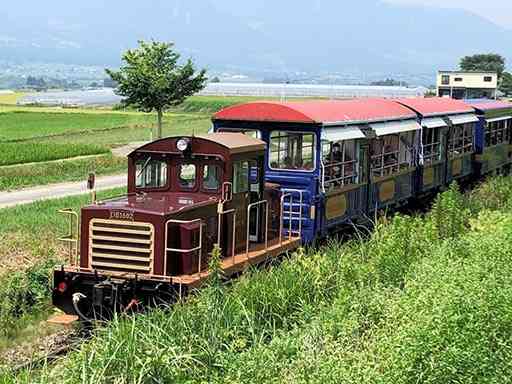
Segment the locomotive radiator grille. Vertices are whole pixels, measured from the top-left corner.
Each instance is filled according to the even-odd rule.
[[[129,222],[113,220],[93,219],[89,225],[89,245],[90,267],[97,270],[121,273],[129,273],[152,274],[153,270],[154,236],[154,229],[153,224],[137,222]]]

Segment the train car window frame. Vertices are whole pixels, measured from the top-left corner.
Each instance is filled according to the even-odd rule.
[[[273,130],[270,134],[268,157],[268,165],[271,170],[280,171],[303,172],[313,173],[316,169],[316,146],[317,140],[315,132],[301,131]],[[305,149],[311,149],[311,168],[302,167],[292,168],[296,162],[300,155],[300,159],[303,165],[305,163],[303,154]],[[304,145],[304,136],[311,136],[311,144]],[[285,162],[288,157],[289,167],[284,164],[280,167],[281,162]],[[292,157],[288,156],[288,152],[291,144]],[[300,137],[299,141],[302,141],[302,146],[300,146],[296,139]],[[277,150],[274,150],[275,141],[277,138]],[[277,159],[272,157],[277,153]],[[286,156],[280,156],[284,152]]]
[[[138,189],[149,189],[154,190],[167,188],[169,183],[169,173],[170,167],[167,160],[159,158],[154,158],[150,156],[150,157],[138,159],[135,163],[135,187]],[[152,178],[151,182],[148,182],[148,176]]]
[[[219,191],[222,184],[222,175],[223,175],[221,166],[217,164],[208,163],[202,165],[201,184],[201,188],[203,192],[210,193],[215,193]],[[217,170],[216,180],[217,182],[217,188],[208,187],[207,180],[206,176],[209,175],[208,171],[213,168]]]
[[[249,192],[250,186],[250,182],[249,178],[250,174],[250,165],[248,160],[240,160],[242,161],[237,161],[233,163],[233,179],[232,177],[233,185],[233,194],[244,193]]]
[[[193,191],[197,188],[198,182],[198,165],[194,162],[182,162],[177,164],[176,169],[176,180],[178,188],[183,191]],[[194,183],[190,182],[187,184],[183,184],[182,181],[188,181],[182,178],[182,172],[184,166],[194,167],[194,172],[193,176],[195,176],[189,180],[193,180]]]
[[[338,187],[342,187],[348,185],[356,185],[359,181],[359,157],[358,159],[359,146],[357,140],[353,139],[333,142],[327,141],[322,142],[322,181],[324,190],[329,190]],[[335,150],[339,146],[339,151]]]
[[[438,127],[434,128],[422,128],[422,154],[423,164],[432,164],[441,160],[442,154],[442,146],[441,135],[442,127]]]
[[[373,140],[370,145],[371,156],[370,157],[370,166],[372,177],[381,177],[399,174],[402,170],[411,168],[414,162],[415,138],[415,131],[409,131],[383,136]],[[392,147],[387,150],[387,146]]]
[[[472,153],[474,146],[474,133],[475,123],[466,123],[462,124],[455,125],[451,128],[450,133],[448,140],[448,154],[450,158],[464,155],[468,153]]]
[[[504,120],[491,122],[487,122],[485,126],[485,147],[490,148],[502,144],[510,142],[511,134],[512,120]]]

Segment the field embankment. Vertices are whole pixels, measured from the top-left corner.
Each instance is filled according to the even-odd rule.
[[[345,244],[334,242],[317,250],[301,251],[279,264],[264,270],[255,270],[228,287],[215,282],[187,301],[166,311],[158,311],[132,318],[118,318],[106,327],[98,330],[96,336],[57,365],[47,367],[41,371],[27,371],[15,378],[20,382],[146,383],[150,382],[197,383],[207,382],[388,383],[438,383],[442,382],[487,383],[506,382],[512,380],[512,244],[512,178],[497,178],[486,183],[468,196],[463,196],[453,187],[438,198],[430,214],[419,217],[398,216],[379,222],[371,235],[363,235]],[[15,380],[7,372],[4,380]]]

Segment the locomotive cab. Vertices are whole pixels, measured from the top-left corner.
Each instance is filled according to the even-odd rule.
[[[265,143],[258,139],[237,133],[218,133],[201,136],[168,138],[147,144],[128,156],[128,195],[94,203],[82,209],[80,223],[79,254],[73,255],[80,261],[57,269],[54,274],[53,303],[67,313],[75,314],[84,319],[96,318],[101,311],[125,310],[134,306],[154,304],[158,300],[168,302],[188,288],[198,287],[207,277],[209,256],[217,243],[221,251],[221,266],[226,274],[230,275],[294,247],[300,242],[300,234],[291,234],[283,240],[281,197],[276,187],[264,184],[264,161]]]

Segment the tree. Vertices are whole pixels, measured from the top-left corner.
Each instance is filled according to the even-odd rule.
[[[503,72],[500,86],[499,88],[501,92],[508,96],[512,96],[512,74],[508,72]]]
[[[498,54],[490,54],[478,54],[471,56],[466,56],[462,58],[460,62],[460,66],[461,70],[466,71],[478,71],[497,72],[500,79],[505,69],[505,58]]]
[[[124,64],[118,71],[106,70],[111,79],[117,83],[116,94],[124,97],[123,104],[127,106],[133,106],[144,112],[157,112],[157,137],[162,138],[162,124],[163,112],[170,107],[179,105],[188,97],[203,89],[207,80],[206,73],[204,69],[196,73],[193,62],[189,59],[184,65],[179,65],[180,54],[173,49],[174,43],[152,42],[139,41],[138,48],[126,51],[122,57]]]

